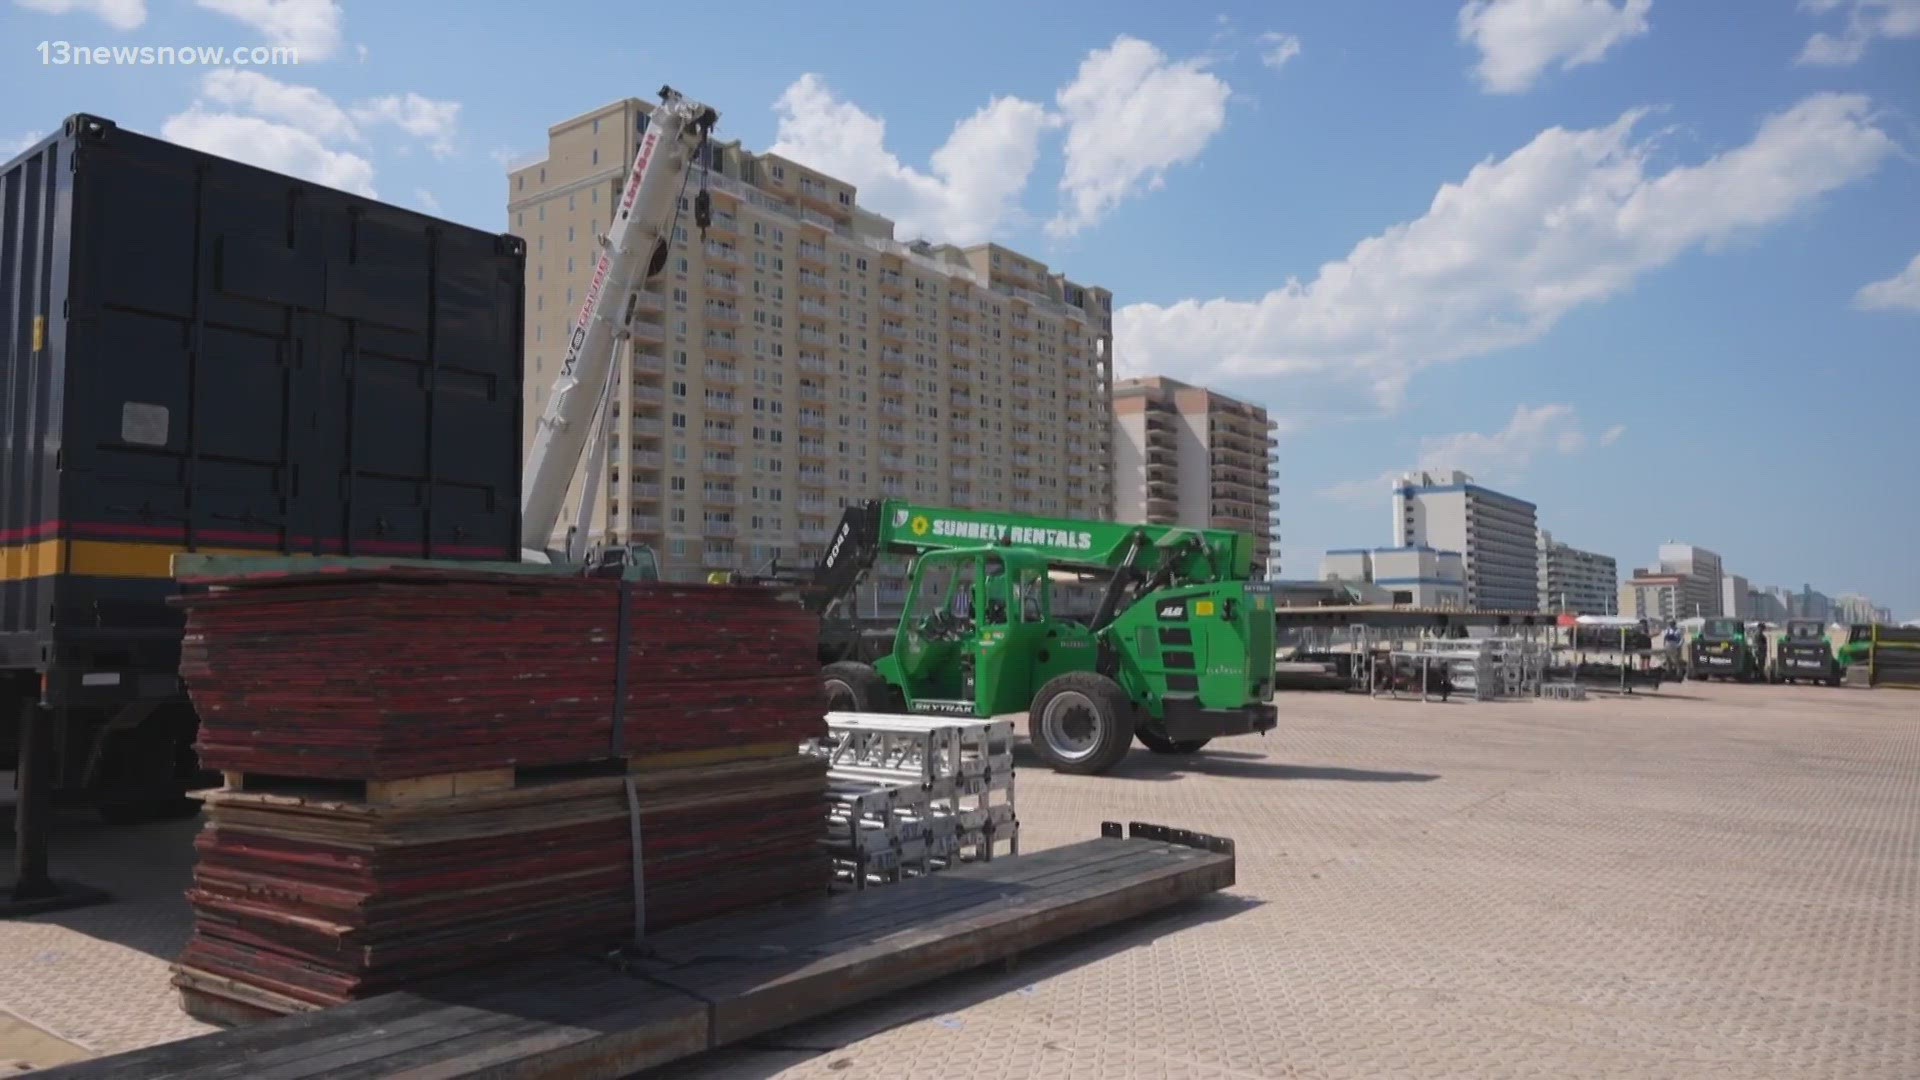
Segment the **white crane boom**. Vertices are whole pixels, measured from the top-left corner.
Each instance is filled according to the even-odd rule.
[[[716,111],[662,87],[661,100],[642,133],[632,168],[607,233],[601,239],[599,258],[524,467],[521,539],[524,560],[549,561],[548,546],[563,514],[565,497],[594,433],[592,420],[609,390],[613,362],[620,342],[628,337],[640,290],[665,267],[680,197],[692,164],[718,118]],[[598,498],[599,491],[587,491],[582,499]],[[704,190],[699,213],[704,228]]]

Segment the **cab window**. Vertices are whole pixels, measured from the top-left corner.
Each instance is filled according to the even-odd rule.
[[[1043,621],[1045,617],[1045,605],[1042,599],[1047,577],[1040,569],[1029,568],[1021,572],[1018,594],[1020,602],[1021,618],[1022,622],[1033,623]]]
[[[983,625],[1003,625],[1008,622],[1010,585],[1007,566],[1002,558],[990,556],[984,560],[983,572],[985,605]]]

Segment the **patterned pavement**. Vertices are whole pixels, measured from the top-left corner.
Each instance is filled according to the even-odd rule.
[[[673,1068],[675,1077],[761,1078],[1458,1077],[1920,1077],[1920,697],[1895,692],[1685,684],[1677,693],[1575,702],[1417,704],[1332,695],[1285,696],[1279,732],[1223,742],[1187,760],[1134,753],[1115,777],[1074,779],[1028,768],[1019,777],[1024,850],[1090,837],[1108,817],[1166,823],[1234,837],[1241,880],[1229,894],[846,1014],[810,1023]],[[67,842],[84,862],[65,871],[130,898],[106,907],[0,925],[0,1008],[101,1053],[194,1033],[165,990],[165,958],[186,934],[182,883],[191,823],[126,833],[76,832]]]

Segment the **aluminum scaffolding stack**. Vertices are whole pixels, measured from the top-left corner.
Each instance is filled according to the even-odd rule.
[[[803,745],[802,750],[828,761],[829,826],[827,843],[834,857],[837,887],[855,890],[934,872],[962,862],[989,861],[998,853],[1018,855],[1018,821],[1014,810],[1013,727],[1012,721],[833,712],[827,715],[828,736]]]

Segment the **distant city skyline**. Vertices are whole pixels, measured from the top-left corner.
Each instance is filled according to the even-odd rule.
[[[1660,611],[1658,617],[1722,616],[1766,619],[1753,598],[1769,596],[1788,617],[1845,617],[1843,621],[1897,623],[1901,616],[1864,593],[1827,594],[1805,583],[1796,588],[1759,584],[1730,568],[1727,557],[1702,545],[1670,540],[1657,545],[1653,562],[1621,572],[1616,555],[1577,548],[1535,523],[1537,611],[1569,610],[1584,614],[1640,614],[1643,605]],[[1514,493],[1489,490],[1465,470],[1429,468],[1403,473],[1381,485],[1392,506],[1392,525],[1386,546],[1354,545],[1324,549],[1317,561],[1320,579],[1394,586],[1420,606],[1447,606],[1430,600],[1460,590],[1466,607],[1482,607],[1474,554],[1476,531],[1468,526],[1480,501],[1520,510],[1537,522],[1541,508]],[[1522,519],[1506,512],[1488,521],[1496,530],[1525,531]],[[1420,568],[1414,577],[1380,569],[1383,556]],[[1461,570],[1436,569],[1434,555],[1454,555]],[[1647,590],[1677,590],[1662,599]],[[1609,573],[1615,580],[1610,589],[1600,582]]]

